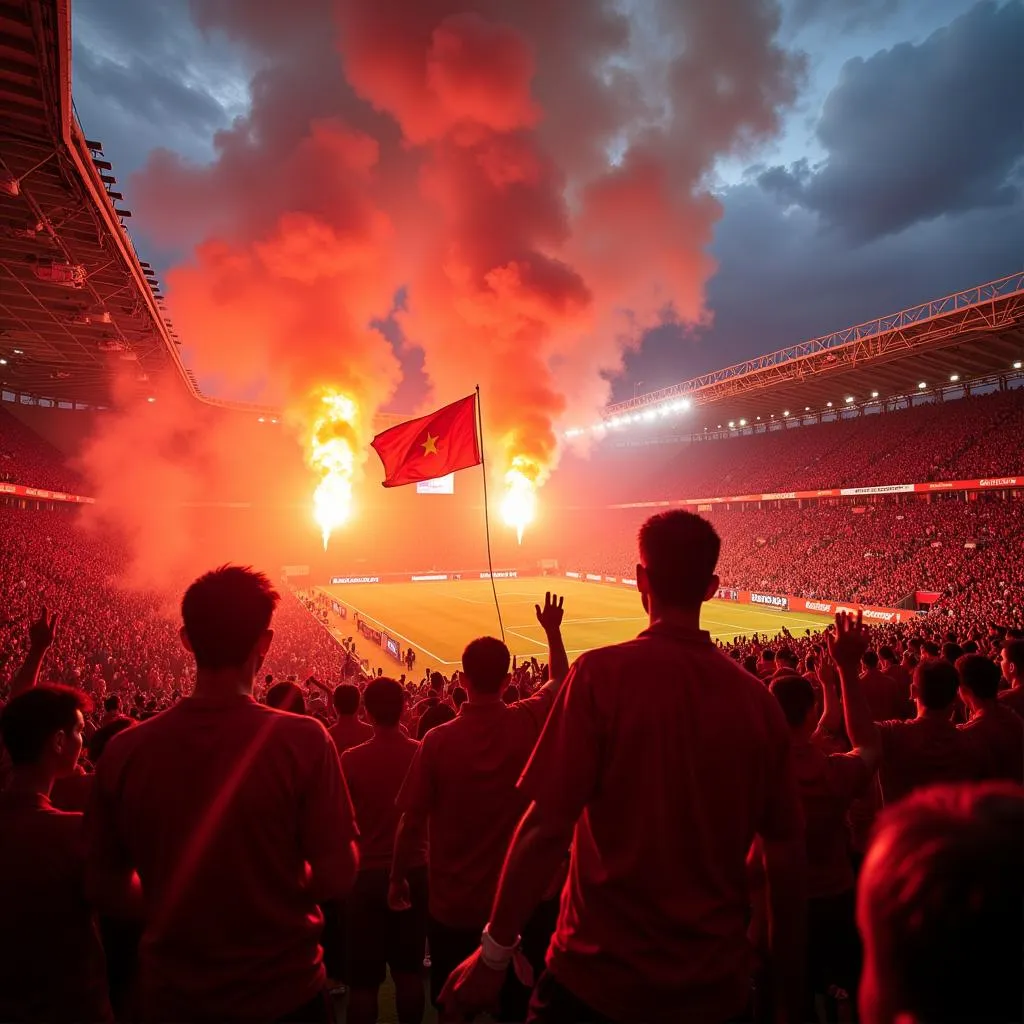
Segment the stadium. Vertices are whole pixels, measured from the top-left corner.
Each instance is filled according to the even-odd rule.
[[[269,983],[265,1001],[248,965],[220,987],[177,988],[162,975],[152,992],[146,957],[124,956],[109,904],[100,915],[108,948],[109,1002],[4,1002],[12,970],[0,968],[0,1017],[4,1019],[151,1019],[134,1016],[137,998],[156,998],[164,1019],[429,1020],[449,994],[440,989],[475,948],[483,925],[497,928],[505,880],[494,895],[505,850],[527,804],[512,795],[538,735],[543,735],[522,782],[535,808],[545,806],[534,775],[593,733],[604,758],[599,772],[618,770],[618,757],[638,757],[637,734],[625,740],[629,755],[608,753],[615,747],[603,714],[629,721],[626,697],[603,688],[599,668],[605,647],[633,651],[637,635],[656,637],[665,576],[652,569],[655,550],[680,577],[699,570],[707,534],[684,533],[638,552],[638,536],[649,521],[692,524],[698,515],[722,542],[706,599],[698,601],[705,655],[756,681],[797,741],[812,740],[819,757],[864,761],[864,779],[841,799],[838,773],[819,783],[839,809],[822,826],[806,779],[803,815],[821,829],[844,838],[809,846],[811,946],[828,947],[834,959],[806,961],[809,980],[788,1019],[849,1019],[860,967],[851,970],[831,941],[840,930],[854,934],[851,898],[872,868],[869,825],[876,819],[896,829],[900,798],[911,803],[935,783],[962,787],[951,828],[976,827],[990,859],[993,889],[976,898],[1012,907],[1021,885],[1002,870],[1007,848],[986,816],[984,800],[1007,802],[1001,821],[1020,824],[1024,745],[1024,268],[940,297],[921,294],[918,303],[653,390],[635,385],[632,397],[613,402],[577,396],[567,374],[563,395],[556,382],[512,380],[519,360],[529,371],[536,355],[523,325],[494,343],[507,362],[493,365],[477,355],[487,331],[501,333],[502,317],[551,318],[550,335],[577,331],[575,284],[552,300],[503,292],[529,278],[523,256],[486,302],[446,296],[463,316],[467,341],[429,343],[423,372],[436,374],[427,398],[404,400],[399,369],[404,345],[379,329],[371,304],[382,264],[365,254],[392,230],[358,205],[358,230],[366,230],[355,255],[336,255],[338,278],[318,279],[316,246],[330,246],[330,232],[285,238],[269,230],[252,243],[252,253],[197,249],[164,273],[165,255],[151,264],[133,243],[132,212],[101,142],[87,137],[72,99],[72,10],[64,0],[0,0],[0,782],[16,790],[27,774],[17,744],[15,706],[28,689],[81,694],[86,751],[74,772],[56,773],[43,797],[49,810],[99,815],[103,774],[92,741],[114,721],[126,734],[143,731],[190,702],[203,699],[203,657],[190,633],[183,648],[181,594],[216,565],[256,566],[274,581],[273,644],[247,662],[251,695],[266,705],[319,720],[330,731],[333,764],[355,772],[354,758],[385,731],[371,688],[395,679],[402,693],[393,725],[421,752],[402,752],[418,766],[428,732],[468,718],[462,707],[482,703],[467,644],[479,636],[501,638],[510,661],[493,702],[509,709],[541,700],[548,693],[560,717],[530,734],[530,743],[501,756],[516,765],[504,790],[455,786],[446,800],[466,802],[461,826],[439,824],[435,807],[430,827],[462,829],[466,858],[451,852],[452,863],[463,864],[465,890],[478,889],[489,906],[437,925],[444,915],[433,900],[452,881],[435,878],[441,841],[433,830],[429,859],[402,861],[401,833],[413,831],[412,804],[403,804],[402,826],[390,794],[389,813],[395,813],[381,864],[360,845],[363,883],[374,869],[383,888],[373,899],[381,921],[396,911],[390,886],[419,868],[430,874],[430,924],[412,942],[431,936],[425,971],[390,951],[378,1011],[376,981],[358,948],[369,917],[345,924],[353,905],[332,904],[358,882],[337,883],[327,898],[309,904],[325,928],[312,976],[328,995],[326,1016],[308,1008],[314,990],[293,990],[308,1016],[284,1015],[291,1005]],[[542,985],[507,1004],[503,995],[499,1020],[658,1019],[654,1004],[666,999],[673,1010],[663,1019],[764,1019],[765,1007],[700,1002],[703,981],[664,962],[636,984],[613,988],[633,950],[611,952],[606,983],[563,950],[548,960],[547,979],[599,1016],[572,1016]],[[215,821],[240,825],[234,795],[250,776],[277,793],[255,740],[208,771],[227,772],[199,818],[174,817],[195,840],[184,856],[210,894],[211,879],[223,879],[206,861],[241,849],[220,836]],[[444,261],[422,255],[429,250],[417,232],[392,257],[412,295],[408,309],[395,302],[388,331],[413,330],[431,317],[450,329],[432,293],[424,309],[415,303],[428,290],[436,261],[451,269],[473,245],[453,231]],[[1006,937],[1012,954],[1020,921],[1007,925],[995,910],[980,925],[935,879],[934,907],[917,908],[931,926],[973,936],[971,929],[1017,929]],[[690,771],[672,758],[677,747],[689,749],[700,742],[690,730],[672,734],[671,715],[679,708],[656,687],[650,708],[664,707],[664,728],[645,725],[666,779]],[[650,928],[652,937],[687,928],[683,895],[648,905],[645,886],[624,881],[626,897],[647,908],[629,927]],[[321,357],[333,313],[323,312],[322,324],[295,310],[293,292],[324,302],[340,287],[366,301],[353,301],[336,318],[343,341],[339,355]],[[337,182],[321,182],[347,200],[377,158],[370,159],[351,135],[328,143],[344,154]],[[410,129],[413,108],[374,93],[369,75],[355,92],[391,114],[414,145],[433,145],[432,128]],[[181,906],[155,918],[171,929],[191,912],[202,928],[214,927],[198,903],[199,882],[171,872]],[[212,355],[197,341],[197,323],[224,337],[234,298],[215,306],[237,285],[246,309],[237,336]],[[112,802],[130,780],[130,740],[115,741],[105,754]],[[139,838],[109,804],[147,900],[147,840]],[[159,182],[169,209],[184,196],[203,202],[201,181],[179,169]],[[91,935],[59,949],[70,978],[88,986]],[[896,726],[940,720],[951,732],[902,750]],[[557,903],[537,959],[529,949],[524,919],[512,932],[517,958],[525,954],[542,970]],[[593,322],[616,325],[621,305],[632,292],[594,300]],[[536,366],[565,365],[574,375],[588,344],[570,343]],[[11,872],[28,872],[20,844],[0,837],[0,864]],[[485,932],[483,958],[498,959],[499,979],[513,958],[512,947]],[[622,669],[625,693],[638,706],[647,669]],[[370,829],[362,815],[358,777],[346,775],[363,844]],[[450,156],[438,142],[433,185],[451,201],[444,178]],[[41,977],[29,954],[1,958],[37,981]],[[313,162],[282,170],[282,177],[319,182]],[[233,623],[234,596],[225,591],[208,606]],[[446,410],[465,397],[468,427],[450,426]],[[820,889],[816,855],[841,864]],[[993,1005],[1005,1006],[1005,988],[971,960],[991,986]],[[709,730],[725,748],[741,749],[743,734]],[[464,836],[495,833],[495,841],[483,854]],[[185,773],[184,792],[201,792],[200,769]],[[184,956],[161,970],[203,973]],[[579,662],[559,695],[562,650],[568,664]],[[649,655],[654,676],[663,675],[668,654]],[[275,259],[303,267],[273,279]],[[941,674],[952,689],[945,705],[936,697]],[[944,995],[973,1019],[962,992]],[[283,210],[281,225],[317,211]],[[0,793],[0,835],[12,835]],[[531,121],[513,122],[515,138],[535,130]],[[600,906],[597,872],[584,886]],[[254,350],[250,376],[232,376]],[[907,1019],[940,1019],[906,1005]],[[413,439],[389,462],[392,440]],[[501,149],[501,159],[519,168],[517,151]],[[545,595],[565,602],[553,620]],[[153,926],[154,902],[141,913],[145,928]],[[460,428],[468,456],[453,455]],[[250,216],[268,201],[255,190]],[[921,1006],[953,984],[928,989]],[[363,317],[388,343],[353,322]],[[445,472],[434,474],[430,455],[439,456]],[[198,932],[173,933],[186,946]],[[860,1009],[864,1020],[894,1019]],[[934,796],[932,813],[953,796]],[[1020,980],[1020,957],[1006,971]],[[866,726],[856,717],[865,694]],[[562,280],[553,265],[543,267],[553,280]],[[32,905],[16,905],[22,922]]]

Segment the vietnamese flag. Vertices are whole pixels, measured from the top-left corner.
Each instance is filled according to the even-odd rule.
[[[450,473],[478,465],[482,461],[476,422],[476,395],[470,395],[431,414],[399,424],[375,436],[372,443],[383,464],[385,472],[384,487],[395,487],[445,476]]]

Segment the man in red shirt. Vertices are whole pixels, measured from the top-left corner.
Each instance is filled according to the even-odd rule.
[[[1024,784],[1024,721],[997,698],[1001,669],[992,661],[980,654],[963,655],[955,664],[960,678],[960,696],[970,712],[970,720],[957,728],[971,736],[987,751],[993,767],[992,777]]]
[[[453,721],[437,726],[425,735],[397,800],[402,813],[393,860],[390,903],[395,909],[409,904],[409,872],[429,830],[429,931],[432,996],[436,1006],[449,973],[475,949],[486,921],[508,845],[527,802],[516,786],[567,672],[568,662],[560,632],[563,610],[558,596],[547,594],[544,608],[536,607],[537,618],[547,634],[552,679],[530,698],[506,706],[500,694],[510,679],[510,653],[502,641],[487,636],[470,642],[462,657],[469,697]],[[515,1000],[525,1003],[525,993],[516,990],[514,978],[505,990],[502,1020],[516,1019]],[[560,865],[557,860],[545,882],[551,883]]]
[[[887,676],[898,684],[900,694],[906,701],[910,702],[910,695],[911,677],[909,672],[900,662],[899,658],[893,648],[889,646],[883,646],[878,650],[879,662],[879,667],[883,675]]]
[[[897,720],[875,722],[859,678],[849,672],[840,672],[846,729],[853,747],[878,747],[881,752],[879,779],[883,803],[891,804],[914,790],[934,783],[979,780],[989,776],[991,765],[986,752],[972,737],[957,729],[951,719],[959,685],[956,667],[941,658],[925,658],[914,671],[913,693],[917,706],[917,716],[909,721]],[[859,637],[867,634],[859,611],[855,619],[848,613],[838,613],[836,621],[839,636],[853,630]]]
[[[328,730],[340,757],[348,749],[366,742],[374,736],[374,729],[369,725],[359,720],[358,716],[361,700],[359,689],[352,684],[341,684],[334,691],[332,701],[339,720]]]
[[[271,619],[279,597],[263,573],[227,565],[194,581],[182,599],[182,641],[196,659],[196,691],[167,711],[113,737],[100,760],[87,819],[90,842],[87,880],[91,897],[98,907],[116,914],[133,879],[141,882],[144,921],[139,954],[139,985],[143,1016],[148,1020],[332,1020],[319,940],[323,919],[319,905],[344,896],[355,878],[357,859],[353,813],[333,743],[318,720],[274,710],[252,699],[253,681],[273,641]]]
[[[871,649],[864,651],[861,663],[864,669],[860,677],[860,685],[867,701],[874,721],[902,720],[912,716],[913,708],[907,691],[894,677],[879,670],[879,655]]]
[[[634,640],[583,654],[573,665],[519,786],[531,804],[514,837],[480,947],[453,975],[444,997],[454,1008],[469,1011],[492,1005],[531,909],[536,906],[567,845],[571,844],[570,870],[545,971],[533,993],[531,1021],[726,1021],[748,1010],[756,962],[747,934],[750,905],[746,861],[755,837],[762,838],[768,880],[771,954],[777,996],[793,1022],[802,1019],[805,850],[799,794],[793,772],[790,732],[778,704],[764,685],[720,651],[699,625],[701,605],[716,594],[720,541],[709,521],[676,509],[650,518],[640,530],[636,582],[651,625]]]
[[[360,869],[348,902],[349,998],[347,1017],[349,1024],[371,1024],[378,1019],[378,993],[389,966],[395,986],[398,1020],[420,1024],[424,1010],[424,991],[421,971],[427,931],[427,853],[425,844],[411,856],[408,871],[410,909],[400,912],[390,910],[387,900],[390,872],[399,817],[396,800],[419,744],[407,736],[399,726],[406,700],[406,690],[397,681],[383,677],[370,682],[362,698],[373,725],[372,739],[342,754],[342,768],[352,800],[359,833]]]
[[[855,876],[850,858],[846,821],[852,803],[867,792],[878,762],[878,749],[861,748],[845,753],[827,753],[814,739],[819,726],[814,689],[807,679],[794,675],[774,678],[770,689],[783,711],[792,734],[794,763],[806,825],[808,920],[807,1020],[815,1019],[813,994],[826,994],[835,984],[854,997],[859,973],[859,958],[855,919]],[[857,672],[862,649],[843,649],[847,671]]]
[[[84,844],[81,813],[65,813],[54,808],[49,798],[54,782],[73,773],[83,745],[84,716],[90,709],[90,700],[83,692],[62,686],[36,686],[11,699],[0,715],[0,734],[13,766],[9,786],[0,796],[0,904],[3,924],[0,930],[0,1020],[103,1021],[113,1020],[108,997],[105,960],[98,929],[84,891]]]
[[[1024,718],[1024,640],[1013,639],[1005,642],[1002,648],[1000,663],[1002,675],[1010,688],[999,693],[999,701]]]

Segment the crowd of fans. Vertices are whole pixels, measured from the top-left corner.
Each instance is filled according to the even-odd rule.
[[[27,638],[23,625],[43,607],[59,610],[63,624],[49,657],[50,680],[81,687],[98,701],[110,694],[121,694],[125,706],[153,711],[175,693],[189,692],[195,674],[180,642],[173,599],[167,589],[143,591],[124,587],[125,554],[123,548],[104,533],[83,530],[72,515],[61,511],[29,511],[0,506],[0,700],[6,692],[25,653]],[[276,641],[266,669],[276,677],[337,679],[351,672],[349,655],[292,592],[285,590],[275,619]]]
[[[1024,624],[1024,568],[1005,554],[1024,545],[1024,501],[992,499],[967,502],[947,497],[930,501],[885,499],[864,505],[813,503],[804,507],[713,509],[706,513],[724,539],[719,572],[724,586],[809,598],[915,608],[916,593],[940,595],[929,605],[939,612],[964,615],[981,606],[1015,624]],[[591,516],[588,525],[581,526],[568,549],[567,565],[586,571],[632,578],[636,555],[626,539],[609,545],[607,537],[629,538],[647,513],[646,509],[618,509]]]
[[[469,637],[459,672],[367,676],[350,639],[340,643],[325,627],[321,606],[251,570],[224,566],[185,586],[166,579],[153,591],[126,588],[122,545],[102,532],[84,532],[69,513],[0,507],[0,1020],[335,1021],[342,1004],[349,1024],[377,1021],[386,978],[399,1021],[421,1022],[429,999],[443,1021],[469,1020],[481,1010],[507,1021],[835,1021],[900,1022],[1021,1020],[1024,826],[1024,591],[1021,502],[993,497],[970,502],[951,499],[663,514],[640,524],[640,510],[579,525],[580,566],[635,578],[650,625],[634,642],[584,653],[570,669],[561,636],[562,600],[539,596],[536,613],[550,649],[547,661],[514,661],[501,640]],[[961,402],[957,418],[929,408],[907,412],[897,439],[878,417],[787,433],[785,459],[772,436],[725,442],[755,483],[720,478],[711,492],[778,488],[781,474],[820,487],[871,474],[870,483],[1007,470],[1023,422],[1019,394]],[[939,593],[932,615],[873,627],[842,614],[828,631],[714,641],[699,629],[700,606],[719,585],[891,605],[920,589]],[[6,422],[0,442],[41,486],[69,486],[11,443]],[[688,464],[694,489],[713,478],[715,454]]]
[[[0,482],[7,482],[73,493],[82,493],[82,481],[78,474],[69,468],[60,452],[5,409],[0,408]]]
[[[1024,418],[1024,388],[942,403],[925,403],[908,409],[832,421],[820,424],[687,445],[636,483],[637,498],[649,499],[714,496],[866,485],[881,485],[1004,475],[1021,470],[1019,439]]]
[[[740,638],[724,650],[699,629],[700,605],[716,592],[719,539],[708,520],[677,510],[648,520],[640,531],[638,590],[651,624],[633,641],[583,654],[570,669],[561,635],[563,601],[549,593],[535,610],[548,641],[549,661],[516,663],[497,638],[472,639],[452,678],[350,680],[347,661],[307,679],[317,616],[252,570],[224,566],[193,582],[180,605],[183,663],[150,665],[117,659],[87,618],[51,574],[18,561],[39,555],[8,521],[4,555],[48,609],[30,614],[24,596],[4,626],[5,697],[0,710],[0,899],[0,1020],[335,1021],[342,989],[350,1024],[375,1021],[389,971],[398,1020],[421,1022],[428,996],[444,1020],[468,1020],[481,1010],[510,1021],[851,1020],[855,998],[867,1023],[1020,1019],[1024,829],[1024,631],[999,620],[969,625],[933,617],[872,628],[844,614],[824,633]],[[152,627],[132,618],[129,636],[149,651]],[[102,585],[103,562],[78,578],[82,589]],[[82,674],[96,655],[100,669],[91,693]],[[132,687],[105,687],[121,672]]]

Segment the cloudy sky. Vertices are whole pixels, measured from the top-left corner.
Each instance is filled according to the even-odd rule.
[[[777,42],[803,63],[796,98],[783,112],[780,132],[751,150],[718,161],[707,183],[724,206],[710,249],[718,267],[706,287],[712,322],[698,329],[660,328],[649,335],[615,387],[620,396],[677,382],[690,376],[1024,268],[1024,61],[1024,0],[784,0]],[[74,0],[74,96],[86,136],[100,140],[132,207],[132,180],[155,147],[165,147],[198,164],[213,159],[215,134],[249,112],[253,71],[248,51],[217,29],[196,27],[186,0]],[[137,215],[130,224],[139,251],[162,269],[182,255],[147,230],[147,218]],[[627,9],[642,7],[643,0],[623,0]]]

